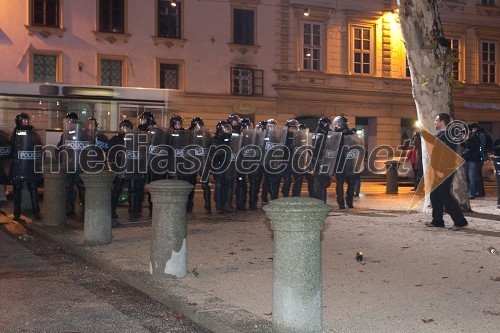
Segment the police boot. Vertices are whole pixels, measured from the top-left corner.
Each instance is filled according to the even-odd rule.
[[[38,194],[36,184],[32,183],[28,185],[31,200],[32,208],[34,212],[34,220],[39,220],[41,219],[38,198]]]
[[[211,200],[210,185],[209,187],[208,183],[202,183],[203,195],[204,200],[205,204],[204,205],[204,209],[206,214],[211,214]]]

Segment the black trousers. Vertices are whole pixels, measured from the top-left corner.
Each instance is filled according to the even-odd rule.
[[[347,175],[340,173],[336,173],[336,196],[339,207],[345,207],[346,202],[348,206],[353,206],[353,200],[356,183],[356,175]],[[347,183],[347,188],[345,197],[344,201],[344,184]]]
[[[141,212],[142,204],[144,197],[144,179],[127,179],[119,177],[116,177],[113,183],[112,192],[112,214],[116,216],[116,209],[119,197],[122,191],[124,184],[126,184],[129,193],[128,197],[128,201],[129,207],[128,206],[129,217],[138,217]]]
[[[236,175],[235,189],[236,205],[236,209],[239,210],[246,210],[246,203],[248,190],[247,187],[247,175],[238,173]]]
[[[263,173],[262,166],[259,166],[256,171],[253,172],[248,175],[249,183],[249,209],[254,210],[256,209],[256,207],[258,200],[258,196],[260,188],[262,181]]]
[[[330,176],[326,175],[315,175],[314,178],[314,194],[313,198],[314,198],[322,200],[326,203],[327,197],[327,189],[331,184]]]
[[[85,188],[83,182],[80,177],[80,172],[72,172],[67,174],[67,179],[66,190],[67,194],[66,211],[68,213],[74,213],[74,201],[75,203],[74,187],[76,186],[80,202],[84,204],[85,198]]]
[[[14,217],[19,218],[21,214],[22,193],[23,185],[26,182],[27,187],[30,194],[31,202],[33,211],[35,215],[40,213],[38,198],[37,185],[37,181],[13,180],[12,182],[13,186],[14,206]]]
[[[467,221],[464,216],[460,207],[457,202],[451,194],[450,189],[453,179],[453,175],[445,180],[430,193],[430,199],[432,206],[432,224],[439,226],[444,226],[444,221],[443,217],[444,209],[445,207],[448,214],[449,214],[453,221],[455,226],[463,226],[467,224]]]

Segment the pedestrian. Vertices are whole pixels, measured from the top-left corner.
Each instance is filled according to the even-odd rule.
[[[466,140],[462,143],[462,158],[465,160],[464,167],[468,182],[468,195],[471,200],[476,198],[477,188],[479,177],[481,162],[481,153],[479,133],[477,131],[479,126],[475,123],[468,125],[468,136]]]
[[[414,126],[413,134],[410,145],[411,149],[409,150],[407,158],[410,160],[412,167],[414,175],[414,191],[416,191],[423,176],[422,148],[421,143],[421,133],[417,126]]]
[[[443,156],[443,150],[434,145],[430,159],[431,166],[434,172],[435,184],[438,184],[432,190],[430,194],[430,199],[432,207],[432,221],[424,223],[426,226],[431,227],[444,228],[445,224],[443,218],[444,208],[452,219],[454,224],[450,229],[454,231],[459,230],[469,224],[465,218],[460,207],[455,199],[450,193],[450,189],[454,175],[456,170],[450,170],[449,163]],[[434,123],[437,131],[436,138],[450,148],[451,150],[456,151],[456,145],[446,129],[451,120],[449,114],[445,113],[441,113],[436,116]],[[447,173],[451,174],[445,178]]]

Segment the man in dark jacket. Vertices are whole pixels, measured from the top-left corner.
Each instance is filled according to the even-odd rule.
[[[443,217],[444,209],[448,212],[454,223],[450,229],[454,231],[458,230],[468,225],[468,221],[465,218],[460,207],[457,202],[451,194],[450,189],[455,171],[454,166],[445,155],[445,148],[440,147],[438,142],[432,150],[430,166],[434,172],[435,182],[436,186],[432,190],[430,194],[430,199],[432,206],[432,221],[425,223],[426,226],[431,227],[444,228],[445,225]],[[452,150],[456,152],[456,146],[446,129],[451,120],[449,114],[445,113],[440,113],[435,119],[434,123],[438,132],[435,139],[439,140]]]

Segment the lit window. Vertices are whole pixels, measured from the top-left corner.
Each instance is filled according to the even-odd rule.
[[[60,13],[60,7],[59,0],[31,0],[31,25],[51,27],[58,28],[60,19],[59,17]]]
[[[176,6],[172,6],[172,1],[158,0],[157,17],[157,36],[167,38],[181,38],[181,3],[177,1],[175,2]]]
[[[371,48],[372,50],[371,41],[371,28],[357,27],[353,27],[353,73],[358,74],[369,75],[371,72]]]
[[[321,70],[321,25],[313,23],[303,23],[303,70]]]
[[[481,43],[481,83],[496,83],[496,44],[493,42],[487,42],[485,41]]]
[[[100,85],[105,86],[123,86],[124,76],[124,60],[104,59],[100,59]]]
[[[57,71],[58,55],[34,54],[33,57],[33,82],[57,82]]]
[[[99,32],[114,33],[125,33],[125,7],[124,0],[99,0],[99,26],[98,28]]]
[[[255,41],[254,34],[254,30],[255,26],[254,21],[255,19],[254,14],[255,14],[254,10],[240,9],[235,8],[233,11],[233,44],[254,45]]]
[[[453,38],[449,41],[451,41],[451,47],[453,56],[454,56],[452,68],[452,77],[456,80],[460,80],[460,45],[460,40],[458,39]]]
[[[231,91],[233,95],[243,95],[247,96],[256,95],[263,95],[263,70],[258,70],[249,68],[237,67],[231,67]]]
[[[179,89],[179,64],[173,64],[161,63],[159,68],[159,72],[160,88],[165,89]]]

